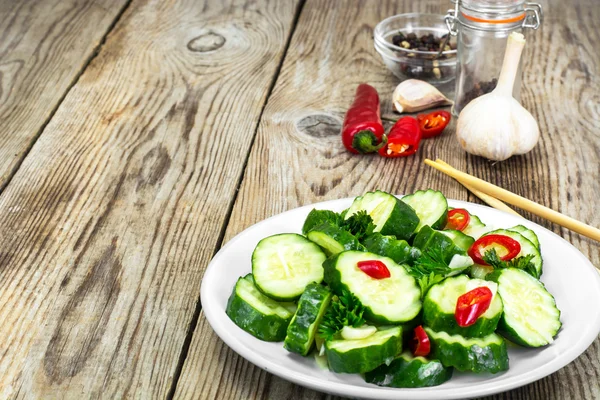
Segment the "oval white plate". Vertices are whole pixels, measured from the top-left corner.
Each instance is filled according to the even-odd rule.
[[[453,378],[448,382],[436,387],[415,389],[382,388],[365,382],[359,375],[338,374],[318,368],[313,357],[304,358],[286,351],[280,343],[271,343],[258,340],[235,325],[225,313],[228,298],[237,279],[251,271],[251,254],[259,240],[270,235],[287,232],[300,233],[305,218],[312,208],[340,211],[349,207],[353,199],[341,199],[307,206],[288,211],[265,220],[247,229],[228,242],[213,258],[204,276],[201,289],[201,302],[206,317],[214,330],[223,341],[236,352],[260,368],[295,383],[321,391],[355,398],[384,399],[455,399],[489,395],[518,387],[542,378],[560,369],[584,352],[596,338],[600,331],[600,279],[592,264],[573,246],[554,233],[534,223],[488,207],[460,201],[449,200],[450,206],[464,208],[476,215],[487,225],[497,228],[506,228],[521,224],[535,231],[540,240],[544,267],[542,279],[548,290],[555,296],[563,325],[554,343],[541,349],[509,348],[510,368],[505,373],[480,375],[455,372]]]

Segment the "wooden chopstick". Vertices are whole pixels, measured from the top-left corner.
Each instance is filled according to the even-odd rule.
[[[464,182],[459,179],[455,178],[462,185],[476,196],[489,205],[494,208],[503,211],[510,213],[517,216],[521,217],[522,216],[504,203],[499,200],[480,191],[476,189],[472,186]],[[439,159],[434,162],[452,168],[450,165]]]
[[[497,186],[448,166],[426,159],[424,163],[458,180],[462,183],[465,183],[486,194],[542,217],[589,238],[600,241],[600,230],[534,202]]]

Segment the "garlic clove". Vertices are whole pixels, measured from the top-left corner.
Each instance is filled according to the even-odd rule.
[[[413,79],[402,81],[395,89],[393,95],[393,104],[397,112],[402,113],[408,113],[415,112],[435,107],[454,104],[436,88],[432,85],[424,81]]]

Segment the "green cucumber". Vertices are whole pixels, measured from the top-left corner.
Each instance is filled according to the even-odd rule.
[[[394,327],[381,330],[364,339],[350,340],[330,340],[325,343],[325,352],[330,369],[334,372],[343,373],[364,373],[372,370],[382,364],[391,362],[400,352],[402,347],[402,331],[401,327]]]
[[[442,230],[441,233],[449,237],[457,247],[461,249],[466,253],[473,244],[475,240],[473,237],[467,235],[460,231],[456,230]]]
[[[325,222],[312,228],[307,235],[308,239],[320,246],[323,249],[327,256],[335,255],[346,250],[357,250],[364,251],[365,247],[361,244],[356,237],[349,232],[329,222]]]
[[[379,232],[384,235],[393,235],[399,239],[408,240],[415,230],[419,223],[419,218],[412,208],[392,195],[381,191],[368,192],[362,196],[357,197],[344,215],[345,220],[362,209],[372,217],[375,227],[374,232]]]
[[[530,255],[530,254],[534,256],[531,261],[535,267],[536,273],[535,278],[539,279],[542,274],[542,258],[539,249],[529,240],[521,234],[510,230],[499,229],[490,232],[487,234],[498,234],[508,236],[517,241],[521,245],[521,250],[517,257],[523,256]]]
[[[315,334],[332,297],[331,291],[327,287],[314,283],[310,283],[306,288],[299,300],[297,310],[290,323],[287,329],[287,334],[284,341],[284,347],[289,351],[297,353],[306,356],[312,348],[315,338]]]
[[[481,222],[481,220],[476,215],[470,214],[470,220],[467,226],[462,232],[467,235],[472,237],[476,240],[482,236],[490,231],[491,229]]]
[[[556,305],[554,297],[547,291],[542,283],[521,269],[509,268],[497,270],[488,276],[488,279],[498,283],[498,292],[503,299],[504,311],[498,326],[498,332],[514,343],[528,347],[540,347],[552,343],[561,326],[560,317],[560,312]]]
[[[365,374],[365,381],[379,386],[399,388],[415,388],[437,386],[449,380],[452,376],[453,369],[450,367],[446,367],[438,360],[429,360],[423,357],[413,357],[409,352],[404,352],[397,358],[388,365],[384,364],[373,370]]]
[[[423,320],[425,325],[436,331],[443,331],[448,333],[461,335],[464,337],[481,337],[489,335],[495,331],[501,316],[503,308],[500,296],[495,295],[491,304],[487,311],[479,317],[475,323],[467,327],[460,327],[456,321],[455,314],[457,301],[460,296],[469,291],[467,286],[471,280],[465,275],[448,278],[430,288],[425,297],[423,305]],[[478,280],[473,282],[480,282],[484,287],[485,281]]]
[[[398,264],[402,264],[406,263],[411,264],[420,256],[421,252],[417,249],[411,246],[404,240],[399,240],[392,236],[384,236],[379,233],[375,233],[364,239],[363,243],[367,251],[390,258]]]
[[[302,228],[302,233],[305,235],[311,230],[315,227],[324,223],[328,222],[338,226],[342,219],[341,215],[333,211],[329,210],[322,210],[312,209],[306,218],[304,224]]]
[[[301,235],[289,233],[270,236],[261,240],[256,247],[252,255],[252,273],[257,288],[266,295],[276,300],[283,301],[295,300],[303,293],[307,285],[312,282],[320,283],[323,279],[324,272],[322,264],[327,257],[318,245]]]
[[[453,367],[460,371],[485,372],[495,373],[507,370],[509,366],[509,361],[506,343],[502,337],[494,333],[482,338],[472,338],[468,339],[458,335],[450,335],[445,332],[437,332],[429,328],[424,328],[429,337],[431,348],[430,357],[434,359],[439,359],[445,367]]]
[[[448,205],[447,200],[443,194],[439,191],[430,189],[426,190],[419,190],[412,194],[402,197],[401,200],[413,208],[420,220],[419,224],[414,231],[418,232],[423,226],[427,225],[434,229],[443,229],[447,223]]]
[[[288,325],[293,317],[293,313],[275,301],[258,291],[254,284],[251,273],[244,277],[239,278],[228,301],[226,309],[226,313],[234,323],[247,332],[260,339],[266,341],[281,341],[285,338]]]
[[[539,240],[537,236],[534,231],[529,229],[522,225],[518,225],[516,226],[508,229],[508,230],[513,231],[519,233],[529,240],[535,245],[538,250],[540,250],[540,245]]]
[[[392,259],[368,252],[346,251],[326,260],[323,265],[325,269],[325,282],[330,285],[333,291],[340,296],[344,289],[354,294],[365,307],[365,318],[381,324],[396,324],[409,321],[416,317],[421,308],[420,289],[414,278],[401,266],[395,263]],[[390,272],[391,277],[382,279],[374,279],[358,268],[357,262],[368,260],[378,260],[384,263]]]
[[[469,272],[469,276],[472,278],[477,279],[486,279],[487,275],[494,271],[494,269],[492,266],[486,265],[477,264],[473,264],[470,268]]]

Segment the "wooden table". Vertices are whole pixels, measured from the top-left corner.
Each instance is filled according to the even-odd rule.
[[[0,399],[160,398],[197,399],[312,399],[333,397],[299,387],[260,370],[239,357],[218,339],[203,316],[199,290],[203,272],[215,252],[238,232],[267,217],[306,204],[361,194],[375,188],[399,194],[429,187],[441,190],[451,198],[478,201],[457,183],[424,165],[422,159],[439,157],[461,169],[590,224],[600,226],[598,198],[600,191],[600,10],[596,0],[545,0],[546,17],[542,28],[528,39],[522,102],[538,119],[543,139],[530,154],[494,164],[462,152],[453,135],[454,123],[441,138],[425,141],[417,155],[403,160],[351,155],[342,148],[339,137],[341,120],[359,82],[370,82],[380,91],[385,120],[394,121],[389,97],[397,82],[373,49],[373,27],[386,16],[409,11],[444,12],[451,4],[440,0],[276,0],[139,0],[2,0],[0,8]],[[494,399],[600,399],[600,343],[598,339],[582,356],[553,375]],[[528,214],[530,219],[558,233],[600,266],[599,244]]]

